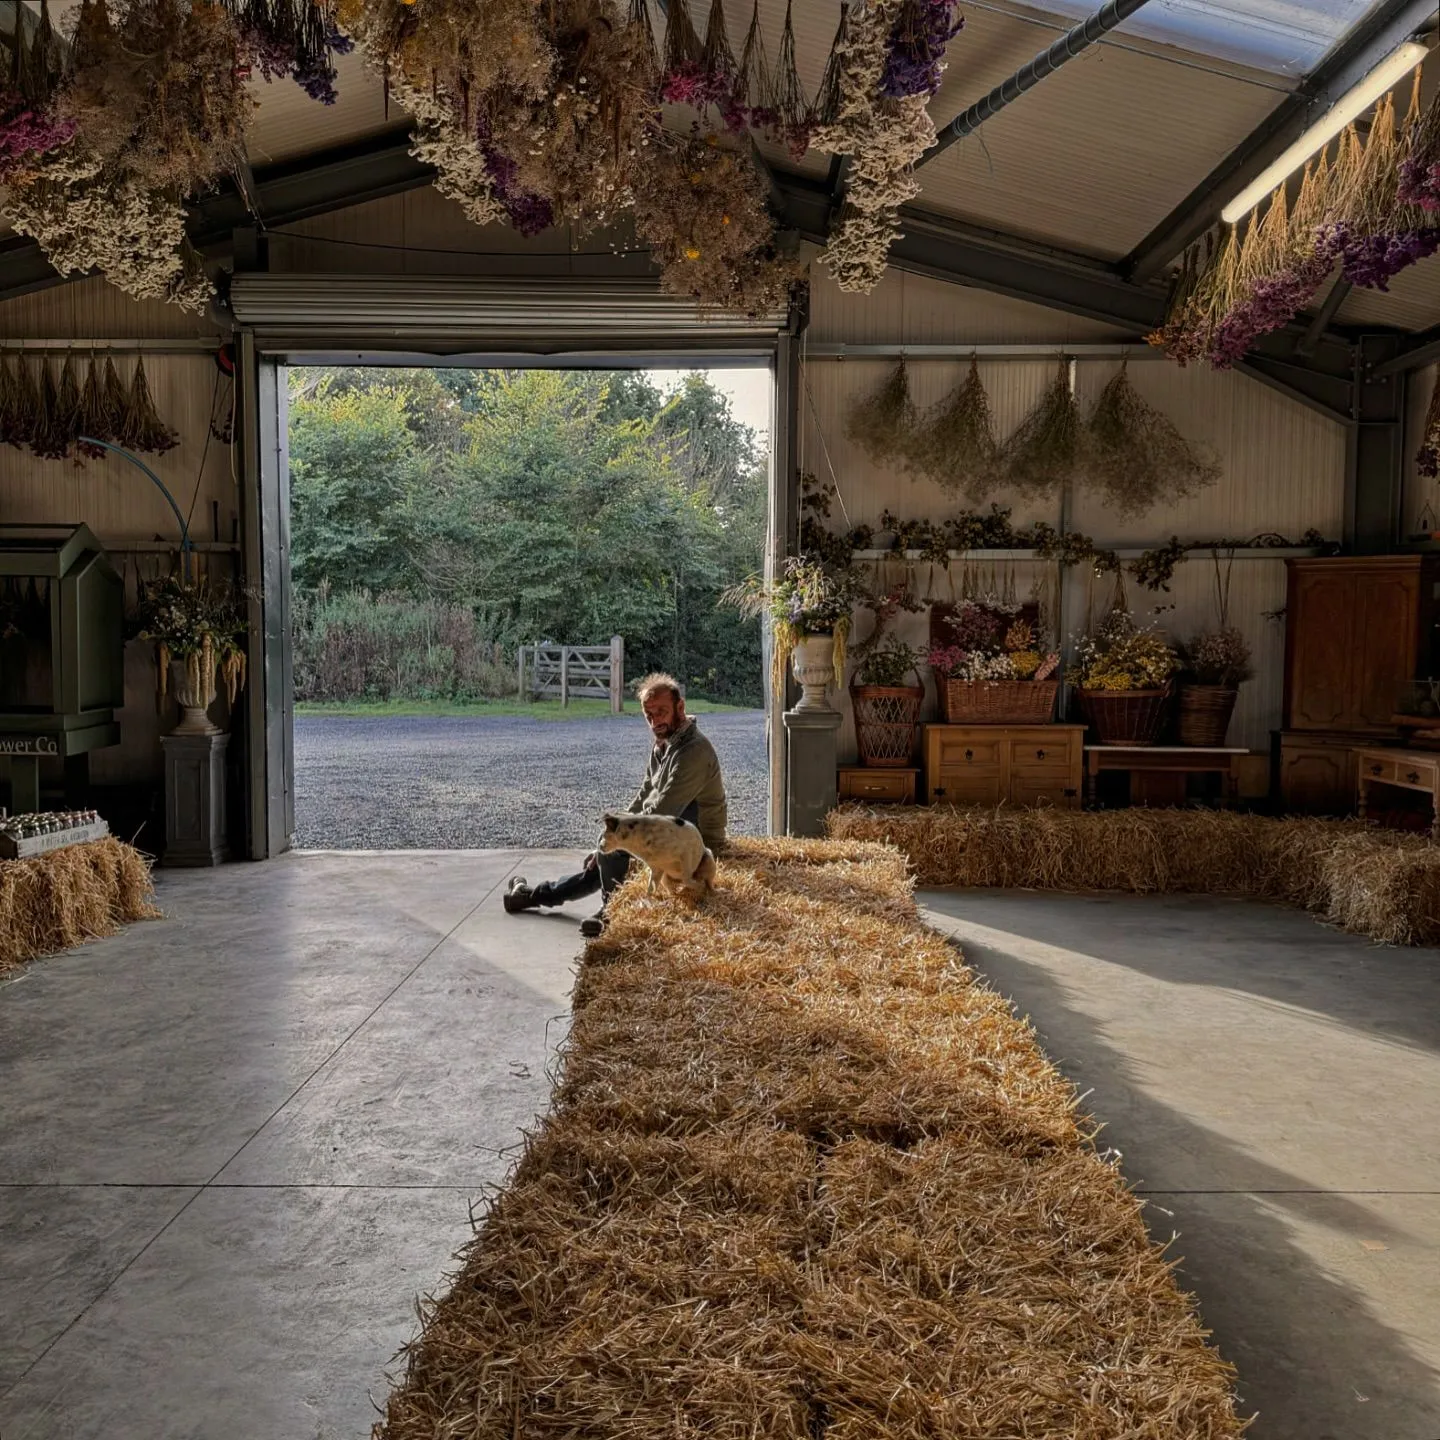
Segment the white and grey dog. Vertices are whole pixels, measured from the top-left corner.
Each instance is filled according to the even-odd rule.
[[[658,882],[666,893],[685,893],[699,899],[713,889],[716,866],[715,856],[704,844],[700,831],[691,823],[677,817],[605,813],[601,852],[625,851],[646,863],[650,871],[648,893],[653,893]]]

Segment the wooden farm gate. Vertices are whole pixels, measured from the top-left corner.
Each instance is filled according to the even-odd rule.
[[[624,670],[624,642],[620,636],[613,636],[608,646],[567,646],[540,644],[519,647],[519,696],[522,701],[543,696],[559,696],[562,706],[568,706],[571,698],[608,698],[612,712],[620,713],[623,708]]]

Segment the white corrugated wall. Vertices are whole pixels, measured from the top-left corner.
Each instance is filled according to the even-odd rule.
[[[1244,539],[1268,531],[1296,540],[1309,528],[1338,540],[1342,518],[1345,450],[1344,428],[1244,376],[1144,359],[1129,365],[1133,384],[1192,440],[1213,447],[1223,467],[1222,481],[1193,499],[1124,520],[1084,493],[1073,496],[1069,524],[1107,547],[1148,548],[1169,540]],[[881,344],[1101,342],[1119,337],[1106,327],[979,291],[892,272],[867,300],[844,296],[821,278],[813,283],[811,343]],[[876,525],[887,507],[903,519],[944,520],[969,504],[935,484],[872,461],[845,436],[845,416],[886,378],[894,361],[816,358],[805,363],[802,389],[802,469],[838,483],[848,523]],[[1258,677],[1244,687],[1230,733],[1232,743],[1264,751],[1281,720],[1284,619],[1268,617],[1285,605],[1284,561],[1237,559],[1229,570],[1229,618],[1247,634],[1254,652]],[[1195,555],[1178,568],[1169,594],[1152,594],[1130,581],[1127,592],[1136,611],[1160,609],[1156,619],[1178,638],[1214,621],[1215,568],[1208,555]],[[1023,418],[1055,373],[1055,361],[980,361],[997,430],[1002,439]],[[1109,602],[1112,584],[1074,568],[1064,576],[1062,623],[1067,632],[1084,627],[1087,608]],[[939,401],[964,378],[969,362],[916,360],[909,364],[912,395],[921,408]],[[1118,360],[1077,360],[1076,392],[1086,413],[1119,364]],[[947,599],[960,580],[958,563],[948,575],[942,567],[912,566],[910,577],[920,593]],[[1040,519],[1059,524],[1061,505],[1057,499],[1013,505],[1015,524]],[[1012,581],[1022,594],[1048,566],[1015,564]],[[925,643],[925,617],[907,617],[896,631],[912,643]],[[844,760],[856,754],[847,700],[840,698],[848,716],[840,740]],[[906,572],[888,561],[883,578],[896,581]],[[990,579],[1005,581],[1006,567],[986,566]],[[927,696],[926,718],[935,718],[933,692]]]

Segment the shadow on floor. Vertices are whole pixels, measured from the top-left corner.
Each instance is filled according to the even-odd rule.
[[[1436,1440],[1440,1435],[1440,1373],[1376,1311],[1373,1298],[1311,1253],[1336,1233],[1345,1237],[1340,1250],[1417,1248],[1414,1234],[1386,1221],[1383,1206],[1317,1190],[1314,1183],[1273,1165],[1155,1096],[1140,1066],[1107,1038],[1103,1022],[1077,1008],[1063,980],[1047,965],[1021,955],[1032,941],[1069,949],[1185,984],[1239,987],[1297,1005],[1320,1006],[1340,1020],[1388,1035],[1399,1026],[1413,1043],[1434,1045],[1440,1009],[1407,1016],[1420,993],[1403,982],[1364,998],[1403,959],[1431,976],[1420,988],[1440,994],[1433,955],[1365,949],[1352,937],[1335,937],[1316,926],[1312,945],[1295,935],[1264,939],[1267,952],[1225,958],[1227,928],[1210,910],[1212,941],[1196,947],[1194,913],[1188,926],[1168,926],[1152,901],[1095,897],[1005,896],[1002,909],[990,893],[934,892],[919,897],[939,924],[951,916],[991,928],[991,945],[963,941],[965,957],[1036,1026],[1042,1046],[1083,1089],[1103,1075],[1107,1092],[1125,1091],[1123,1130],[1107,1123],[1100,1144],[1145,1153],[1149,1169],[1165,1154],[1185,1156],[1186,1166],[1220,1175],[1245,1173],[1248,1188],[1200,1194],[1151,1192],[1146,1213],[1152,1235],[1162,1243],[1178,1230],[1179,1279],[1199,1300],[1201,1314],[1223,1356],[1238,1367],[1242,1416],[1260,1412],[1248,1440]],[[1409,1312],[1421,1317],[1432,1308],[1434,1290],[1420,1273],[1407,1278]],[[1295,976],[1312,958],[1316,976],[1297,997]],[[1407,1201],[1433,1217],[1440,1205],[1432,1195]],[[995,936],[1006,931],[1017,937],[1014,952]],[[1183,907],[1192,912],[1208,902],[1187,897]],[[1072,907],[1094,906],[1081,924]],[[1122,1166],[1134,1184],[1136,1168],[1127,1158]]]

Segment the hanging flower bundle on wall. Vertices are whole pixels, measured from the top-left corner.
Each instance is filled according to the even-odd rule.
[[[867,0],[849,13],[837,46],[838,90],[833,117],[816,129],[812,141],[817,148],[850,158],[848,180],[839,222],[820,257],[843,290],[869,293],[883,276],[892,244],[899,235],[899,207],[920,192],[913,171],[915,163],[937,139],[928,111],[928,100],[939,88],[947,45],[962,25],[954,20],[955,0]]]
[[[104,448],[79,443],[81,435],[131,450],[159,454],[178,445],[178,435],[159,418],[142,359],[138,358],[128,386],[121,378],[111,355],[102,364],[93,353],[83,367],[76,354],[63,355],[58,370],[46,354],[21,354],[12,359],[0,353],[0,443],[28,449],[40,458],[104,458]]]
[[[1067,362],[1062,361],[1051,384],[1003,446],[996,443],[989,402],[975,359],[964,381],[925,418],[917,415],[903,359],[875,393],[854,406],[845,431],[877,465],[900,465],[923,474],[945,488],[981,501],[998,490],[1033,496],[1056,494],[1069,482],[1087,486],[1120,514],[1139,514],[1158,504],[1175,501],[1217,481],[1222,473],[1217,458],[1187,441],[1171,421],[1135,391],[1125,361],[1101,394],[1087,422],[1072,394]]]
[[[1363,141],[1355,123],[1305,168],[1293,206],[1283,185],[1274,192],[1263,215],[1258,208],[1218,240],[1213,234],[1196,243],[1183,259],[1164,325],[1148,339],[1182,364],[1203,359],[1217,369],[1235,365],[1259,337],[1284,326],[1311,302],[1328,277],[1337,271],[1351,285],[1384,290],[1395,274],[1440,249],[1440,112],[1440,96],[1422,113],[1418,71],[1404,125],[1398,125],[1393,97],[1387,94],[1376,106]]]

